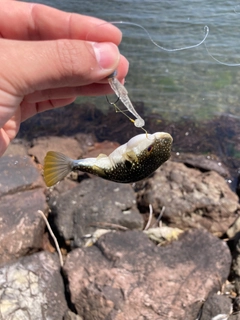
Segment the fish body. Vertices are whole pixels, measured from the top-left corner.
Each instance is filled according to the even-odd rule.
[[[52,151],[48,152],[44,160],[44,179],[48,187],[52,186],[65,177],[69,172],[79,170],[83,172],[91,173],[104,179],[121,183],[132,183],[146,178],[165,162],[169,159],[171,152],[172,140],[173,140],[170,134],[163,132],[158,132],[153,134],[140,134],[132,138],[126,143],[115,149],[109,156],[101,154],[96,158],[90,158],[74,160],[58,152]]]

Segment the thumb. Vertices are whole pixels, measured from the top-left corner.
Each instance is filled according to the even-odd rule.
[[[1,39],[0,54],[0,63],[1,67],[0,74],[6,81],[0,83],[0,90],[19,96],[23,96],[38,90],[61,87],[72,86],[81,86],[98,82],[110,75],[117,67],[120,59],[118,48],[115,44],[106,42],[98,43],[76,40],[65,40],[65,39],[46,41],[21,41]]]

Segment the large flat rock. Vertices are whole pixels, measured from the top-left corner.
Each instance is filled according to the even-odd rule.
[[[218,291],[228,276],[231,262],[230,252],[226,244],[204,230],[192,230],[186,232],[176,241],[164,247],[157,247],[141,231],[112,232],[102,236],[94,246],[89,248],[78,248],[69,253],[64,268],[66,274],[68,278],[72,302],[75,306],[78,314],[86,320],[101,320],[105,319],[112,320],[142,320],[146,319],[157,320],[196,320],[203,300],[207,298],[210,292]]]

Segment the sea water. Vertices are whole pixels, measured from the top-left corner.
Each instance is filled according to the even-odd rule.
[[[239,118],[240,114],[239,98],[240,66],[228,66],[217,63],[209,55],[204,45],[191,49],[173,52],[166,52],[154,46],[143,30],[135,26],[116,24],[123,31],[123,38],[120,48],[122,54],[126,56],[130,63],[130,67],[126,82],[126,86],[131,100],[144,102],[146,112],[175,120],[184,117],[188,117],[197,120],[208,119],[218,115],[225,114]],[[193,45],[203,40],[205,24],[209,27],[209,35],[205,43],[211,54],[216,58],[225,63],[240,63],[240,5],[237,1],[193,0],[150,1],[134,0],[70,0],[66,1],[60,0],[42,0],[37,2],[49,5],[64,10],[94,16],[109,21],[123,21],[141,24],[148,31],[155,42],[164,47],[170,49],[179,48]],[[103,109],[108,106],[104,97],[89,98],[87,100],[95,103]],[[79,103],[87,99],[79,97]]]

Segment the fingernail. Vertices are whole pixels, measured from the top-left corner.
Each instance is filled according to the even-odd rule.
[[[100,68],[105,69],[111,69],[116,66],[120,56],[118,48],[115,44],[111,43],[96,43],[96,42],[92,44],[95,54],[97,60],[100,67]]]

